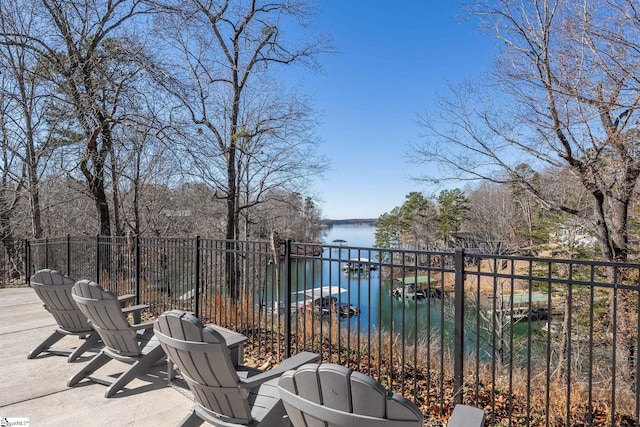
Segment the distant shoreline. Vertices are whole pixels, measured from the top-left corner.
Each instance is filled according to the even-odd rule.
[[[330,227],[336,225],[367,225],[374,226],[377,221],[377,218],[359,219],[326,219],[322,221],[326,226]]]

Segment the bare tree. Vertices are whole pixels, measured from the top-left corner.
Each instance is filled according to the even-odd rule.
[[[181,207],[171,206],[170,201],[167,197],[169,190],[168,186],[172,179],[174,166],[173,156],[167,155],[168,149],[156,135],[157,129],[155,124],[140,122],[122,129],[118,139],[121,146],[117,151],[117,161],[112,161],[113,188],[118,188],[119,202],[117,206],[121,207],[120,219],[122,226],[135,235],[140,235],[154,228],[154,234],[164,235],[158,228],[153,226],[164,209],[179,210]]]
[[[472,191],[468,192],[470,209],[468,211],[464,229],[471,232],[480,239],[490,253],[499,254],[502,249],[502,245],[514,242],[518,233],[517,226],[519,222],[516,212],[517,206],[507,187],[484,182]]]
[[[300,1],[251,2],[190,0],[182,2],[162,1],[156,2],[171,14],[164,17],[161,36],[171,36],[167,43],[182,53],[175,63],[169,65],[171,72],[158,75],[184,108],[196,129],[185,147],[192,159],[191,168],[198,177],[211,185],[226,203],[226,238],[230,241],[240,238],[240,213],[263,201],[263,197],[276,188],[294,188],[322,169],[323,161],[315,158],[313,148],[316,141],[312,134],[314,119],[308,101],[294,91],[289,93],[273,79],[275,67],[299,63],[314,65],[314,56],[327,47],[322,38],[306,38],[287,33],[293,26],[300,27],[310,15],[310,10]],[[232,293],[236,291],[233,251],[227,251],[227,285]]]
[[[21,182],[18,188],[25,186],[29,202],[31,225],[31,235],[36,238],[42,237],[41,210],[39,182],[43,167],[42,162],[46,160],[48,143],[50,139],[50,129],[55,128],[55,123],[45,123],[44,117],[51,101],[46,89],[49,88],[39,74],[38,59],[26,45],[29,44],[29,28],[37,23],[37,6],[32,2],[27,3],[2,0],[0,4],[0,32],[12,35],[4,43],[0,43],[0,55],[2,66],[2,85],[3,113],[2,124],[5,159],[5,167],[10,157],[12,166],[10,169],[4,168],[4,180],[8,178],[8,173],[14,172]]]
[[[28,48],[38,57],[43,76],[55,84],[57,113],[50,118],[67,124],[64,128],[59,128],[56,141],[59,147],[67,147],[67,161],[74,159],[77,163],[70,169],[80,171],[85,180],[98,214],[101,235],[111,235],[111,215],[108,199],[108,162],[114,147],[114,131],[125,119],[126,113],[119,110],[120,104],[127,90],[127,83],[142,69],[136,64],[141,50],[140,39],[137,35],[126,33],[132,29],[124,26],[138,16],[149,11],[142,0],[90,1],[65,0],[40,0],[41,10],[39,26],[31,28],[26,42],[22,38],[24,34],[3,34],[3,43]],[[112,193],[116,204],[118,191]]]
[[[458,178],[477,178],[517,185],[536,197],[544,207],[593,220],[603,256],[608,260],[626,260],[628,253],[628,223],[629,207],[640,172],[637,123],[640,106],[640,30],[635,3],[621,0],[598,0],[579,2],[564,0],[500,0],[481,2],[472,12],[480,17],[502,43],[503,48],[496,64],[492,86],[462,85],[453,89],[450,98],[440,100],[438,114],[422,114],[420,121],[428,137],[419,147],[418,155],[423,159],[438,161]],[[557,199],[515,166],[526,163],[537,169],[552,168],[574,176],[591,196],[592,209],[585,210],[580,206]]]
[[[162,36],[171,36],[167,43],[183,53],[170,67],[171,73],[158,75],[186,110],[196,130],[188,139],[186,148],[193,160],[191,166],[198,177],[209,183],[227,203],[226,239],[237,239],[239,235],[239,217],[241,211],[261,202],[262,196],[275,188],[294,188],[322,170],[322,160],[314,155],[313,148],[316,142],[312,132],[315,122],[309,101],[295,91],[289,93],[274,80],[272,70],[275,66],[300,63],[313,65],[314,56],[326,48],[324,39],[303,40],[301,44],[285,32],[289,25],[303,23],[310,15],[310,10],[300,1],[252,2],[223,1],[218,3],[190,0],[185,2],[158,1],[158,5],[174,14],[161,22]]]
[[[238,188],[236,194],[236,238],[239,238],[240,221],[239,216],[244,215],[246,219],[255,207],[278,194],[277,190],[284,190],[295,194],[305,189],[308,181],[322,173],[327,162],[314,151],[317,142],[312,133],[315,123],[309,101],[299,94],[294,93],[283,96],[282,91],[275,82],[263,79],[258,87],[252,87],[259,95],[252,97],[261,100],[256,103],[243,103],[242,115],[245,131],[237,142],[236,173],[236,181]],[[302,208],[297,214],[303,216]]]
[[[11,39],[19,43],[0,42],[0,143],[2,155],[0,161],[0,236],[6,261],[4,264],[10,277],[16,277],[20,274],[22,261],[16,239],[28,235],[39,239],[43,234],[39,185],[43,168],[43,162],[47,157],[48,130],[53,124],[45,124],[43,118],[47,108],[48,97],[43,90],[46,86],[38,74],[38,59],[25,45],[28,41],[28,36],[24,35],[31,26],[35,25],[37,8],[32,4],[18,4],[14,2],[0,1],[0,33],[11,34]]]
[[[17,265],[20,257],[15,244],[16,224],[17,213],[20,205],[25,178],[23,164],[15,153],[15,142],[10,127],[5,124],[10,118],[9,111],[14,104],[6,101],[5,96],[0,96],[0,150],[1,154],[0,161],[0,239],[4,253],[9,262],[4,265]],[[11,278],[19,277],[20,272],[19,268],[10,268],[9,274]]]

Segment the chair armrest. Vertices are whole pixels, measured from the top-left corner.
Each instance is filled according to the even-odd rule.
[[[118,296],[117,298],[120,303],[121,307],[125,307],[125,304],[133,302],[135,300],[136,296],[135,294],[126,294],[124,295]]]
[[[149,305],[145,304],[139,304],[141,305],[136,305],[122,308],[122,312],[125,314],[138,311],[138,312],[143,310],[149,308]]]
[[[309,352],[302,352],[293,356],[282,361],[276,368],[280,370],[286,371],[287,370],[296,369],[301,366],[308,363],[312,363],[320,361],[320,355],[315,353]]]
[[[136,330],[145,330],[152,329],[154,324],[154,322],[144,322],[146,323],[142,323],[131,325],[130,324],[130,328]]]
[[[122,308],[122,312],[126,315],[130,313],[133,313],[133,324],[140,324],[141,320],[141,311],[144,309],[148,308],[149,306],[145,304],[138,304],[140,305],[136,305],[128,307]]]
[[[446,424],[450,427],[480,427],[484,426],[485,414],[483,410],[481,409],[465,405],[459,404],[454,407],[453,413]]]
[[[288,370],[295,369],[307,363],[312,363],[320,360],[320,356],[321,355],[309,352],[301,352],[281,362],[279,365],[272,369],[250,377],[248,378],[240,378],[239,387],[247,389],[251,389],[259,386],[265,382],[278,377]]]

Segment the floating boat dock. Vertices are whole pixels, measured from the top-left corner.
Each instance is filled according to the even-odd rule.
[[[430,298],[441,298],[445,295],[443,289],[432,285],[438,282],[438,280],[429,275],[423,275],[419,276],[412,276],[396,279],[396,282],[400,285],[392,290],[392,295],[397,298],[403,298],[412,300]]]
[[[349,260],[342,268],[343,271],[350,272],[368,272],[373,271],[378,269],[378,266],[368,258],[355,258]]]
[[[322,286],[297,292],[292,295],[298,300],[292,303],[292,311],[303,311],[307,309],[312,309],[315,314],[322,315],[328,315],[335,313],[343,317],[348,317],[359,314],[360,310],[357,306],[341,301],[335,295],[339,295],[348,293],[347,289],[336,286]]]

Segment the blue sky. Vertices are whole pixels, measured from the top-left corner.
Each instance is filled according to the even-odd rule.
[[[485,73],[493,60],[495,41],[479,32],[473,22],[465,21],[461,1],[439,0],[319,0],[320,12],[313,24],[320,30],[330,34],[339,53],[319,57],[322,73],[306,71],[301,74],[299,83],[303,90],[314,97],[314,106],[321,116],[318,135],[323,142],[320,150],[331,162],[329,171],[314,183],[312,191],[319,200],[324,217],[332,219],[361,218],[375,218],[403,203],[405,195],[412,191],[424,191],[427,195],[439,190],[411,180],[411,176],[420,175],[420,168],[433,168],[437,166],[411,164],[406,156],[411,144],[419,140],[420,128],[415,124],[416,114],[432,107],[437,93],[445,93],[449,83],[477,77]]]

